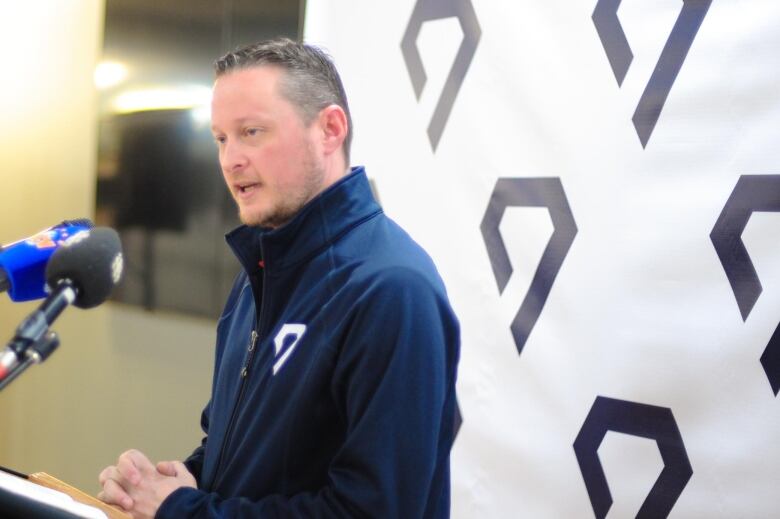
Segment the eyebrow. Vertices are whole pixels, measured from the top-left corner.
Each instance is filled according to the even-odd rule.
[[[260,115],[256,115],[238,118],[235,122],[239,125],[242,125],[249,121],[261,120],[259,122],[263,123],[263,120],[267,119],[267,114],[262,114]],[[217,129],[213,124],[211,127],[212,132]]]

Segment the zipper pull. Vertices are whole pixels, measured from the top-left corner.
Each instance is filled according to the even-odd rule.
[[[248,370],[252,359],[254,349],[255,349],[258,338],[258,333],[253,329],[250,336],[250,343],[248,349],[249,355],[246,362],[246,365],[242,368],[240,376],[243,379],[247,378],[248,374]]]

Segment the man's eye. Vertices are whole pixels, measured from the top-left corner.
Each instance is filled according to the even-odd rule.
[[[257,135],[260,133],[260,129],[258,128],[248,128],[245,130],[245,134],[248,136],[252,137]]]
[[[223,136],[215,136],[214,139],[217,144],[224,144],[226,140],[227,139]]]

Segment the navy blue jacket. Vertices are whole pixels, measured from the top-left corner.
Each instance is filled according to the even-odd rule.
[[[211,399],[202,415],[202,426],[206,434],[201,446],[184,462],[198,480],[198,489],[178,489],[163,502],[157,518],[275,517],[322,517],[431,518],[448,517],[450,500],[449,456],[453,438],[456,369],[459,352],[459,326],[450,306],[442,282],[429,256],[399,227],[386,217],[373,198],[363,167],[355,170],[307,204],[291,222],[273,231],[241,226],[226,237],[245,270],[237,278],[218,325],[215,367]]]

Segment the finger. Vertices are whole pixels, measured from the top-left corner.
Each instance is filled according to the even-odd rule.
[[[112,479],[108,479],[104,485],[102,490],[98,495],[99,499],[109,504],[119,505],[126,510],[130,510],[133,505],[133,500],[117,482]]]
[[[174,461],[160,461],[156,467],[158,472],[163,475],[173,477],[177,476],[178,471]]]
[[[147,457],[139,451],[132,449],[120,455],[117,467],[119,474],[128,481],[131,485],[138,485],[144,476],[155,473],[155,467]]]
[[[154,466],[147,456],[141,452],[135,449],[131,449],[122,454],[119,458],[124,458],[130,460],[135,467],[142,473],[148,472],[152,472],[155,470]]]
[[[184,474],[189,474],[191,475],[188,469],[184,463],[176,460],[172,462],[172,463],[176,472],[176,474],[180,476]]]
[[[129,457],[123,457],[124,455],[120,457],[116,466],[117,477],[110,479],[114,479],[120,483],[128,483],[134,486],[140,483],[141,479],[141,473]]]
[[[189,470],[185,464],[179,461],[174,461],[173,464],[180,482],[181,481],[186,485],[191,486],[197,488],[197,482],[193,474]]]
[[[100,473],[98,478],[100,486],[102,487],[108,479],[115,479],[111,476],[116,474],[116,466],[108,466]]]
[[[109,466],[100,473],[99,477],[99,481],[102,487],[109,481],[112,480],[122,486],[128,483],[119,472],[116,466]]]

